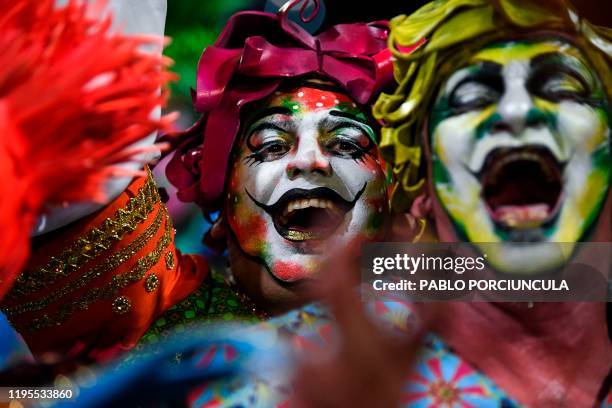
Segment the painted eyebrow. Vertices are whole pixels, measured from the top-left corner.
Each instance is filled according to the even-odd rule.
[[[579,75],[588,81],[593,82],[594,78],[591,77],[589,68],[579,59],[575,57],[566,55],[558,52],[552,52],[543,54],[535,56],[531,61],[529,66],[533,69],[537,69],[543,66],[556,65],[561,70],[566,72],[570,71]],[[562,67],[556,63],[560,61],[566,64]]]
[[[545,70],[550,66],[554,66],[558,71],[572,76],[580,82],[588,90],[592,91],[597,89],[597,81],[591,72],[588,66],[578,58],[557,52],[551,52],[536,56],[530,61],[530,66],[534,72]],[[564,64],[559,64],[560,61]]]
[[[502,65],[498,63],[491,61],[485,60],[476,64],[468,75],[461,80],[454,88],[465,82],[474,80],[478,80],[482,82],[482,79],[491,79],[501,77],[502,69]]]
[[[265,117],[277,114],[286,115],[292,115],[293,111],[287,107],[281,106],[274,106],[276,107],[265,108],[255,113],[251,119],[249,120],[250,126]]]
[[[543,64],[553,63],[559,60],[570,63],[573,65],[577,65],[584,66],[584,64],[576,58],[557,52],[550,52],[546,53],[540,54],[532,58],[530,62],[530,66],[533,67]]]
[[[361,128],[363,130],[365,130],[371,142],[377,143],[376,136],[371,126],[363,119],[355,115],[348,112],[333,110],[329,112],[330,117],[331,116],[339,117],[353,120],[363,125],[363,127],[354,125],[353,126]]]
[[[365,125],[369,124],[363,119],[359,117],[358,116],[348,112],[336,110],[333,110],[329,112],[329,116],[341,117],[350,119],[356,121]]]
[[[484,60],[478,64],[478,67],[479,71],[487,74],[496,75],[500,75],[502,70],[502,65],[496,62],[488,60]]]
[[[454,106],[455,96],[456,94],[462,86],[467,83],[476,83],[483,84],[493,89],[498,92],[503,92],[504,86],[502,75],[502,65],[491,61],[483,61],[463,69],[467,72],[453,84],[447,84],[446,93],[448,96],[449,103]]]
[[[503,81],[501,81],[502,65],[492,61],[484,60],[464,68],[461,71],[465,71],[455,82],[454,84],[447,84],[446,92],[450,95],[453,95],[460,86],[468,82],[480,82],[492,86],[503,86]]]

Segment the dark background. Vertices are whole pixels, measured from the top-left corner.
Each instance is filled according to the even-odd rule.
[[[333,20],[332,24],[339,22],[362,20],[388,19],[393,16],[400,14],[409,14],[416,10],[428,1],[403,1],[381,0],[360,2],[345,0],[328,0],[326,4],[329,20]],[[612,1],[608,0],[577,0],[572,3],[579,13],[595,24],[609,27],[612,22],[612,17],[610,12],[612,8]],[[540,2],[543,0],[535,0],[534,1]]]

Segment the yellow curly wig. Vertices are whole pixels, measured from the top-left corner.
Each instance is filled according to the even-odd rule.
[[[392,19],[390,25],[389,47],[394,56],[394,73],[398,86],[393,94],[382,94],[374,106],[374,116],[385,124],[382,130],[380,146],[383,156],[391,164],[398,183],[393,192],[391,204],[395,211],[405,211],[410,205],[415,196],[423,191],[425,180],[421,165],[422,159],[421,134],[434,94],[440,83],[476,51],[491,42],[531,36],[535,33],[547,33],[564,37],[581,49],[602,80],[608,98],[612,99],[612,82],[609,66],[612,55],[612,29],[596,26],[581,18],[565,0],[435,0],[409,16],[401,15]]]

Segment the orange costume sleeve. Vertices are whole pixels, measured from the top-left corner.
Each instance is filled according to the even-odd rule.
[[[156,318],[199,287],[208,273],[208,264],[199,256],[181,255],[174,245],[174,230],[167,210],[161,200],[151,173],[147,168],[148,176],[136,179],[120,196],[102,210],[46,238],[33,251],[25,271],[19,276],[11,290],[0,304],[0,308],[23,337],[36,358],[50,352],[69,357],[88,358],[95,361],[107,360],[134,346]]]

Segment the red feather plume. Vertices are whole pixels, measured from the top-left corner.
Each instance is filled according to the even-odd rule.
[[[112,165],[128,160],[136,153],[130,145],[159,129],[168,130],[171,117],[153,118],[152,111],[164,103],[167,94],[159,89],[174,77],[167,70],[168,60],[161,56],[142,52],[141,46],[152,43],[153,38],[129,36],[110,32],[111,16],[99,18],[103,3],[89,5],[85,2],[71,0],[65,7],[55,8],[55,0],[0,0],[0,118],[0,298],[4,295],[29,256],[29,236],[36,220],[46,205],[80,201],[99,201],[104,199],[102,187],[115,170]]]

